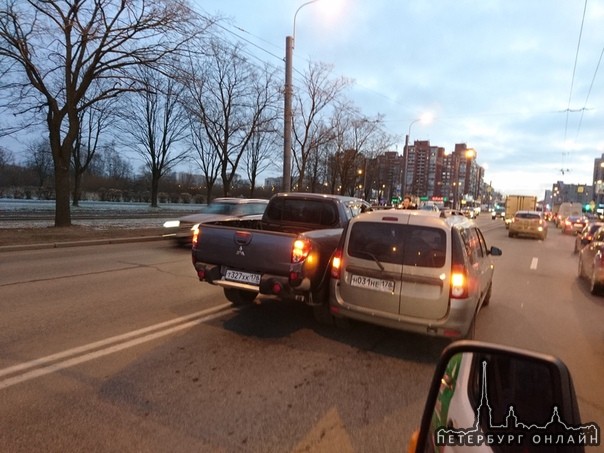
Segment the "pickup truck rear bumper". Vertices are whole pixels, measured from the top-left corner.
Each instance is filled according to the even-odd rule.
[[[310,295],[311,283],[309,278],[302,278],[293,282],[287,277],[269,274],[262,274],[259,285],[234,281],[225,279],[221,271],[221,266],[197,262],[195,265],[199,280],[225,288],[230,288],[253,292],[282,299],[302,301],[312,306]]]

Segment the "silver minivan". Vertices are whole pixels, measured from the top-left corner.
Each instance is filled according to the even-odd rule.
[[[330,311],[337,318],[350,318],[402,330],[450,338],[469,338],[473,336],[475,319],[480,308],[489,303],[491,292],[494,268],[491,257],[501,255],[502,251],[496,247],[488,248],[482,233],[472,220],[458,215],[438,217],[417,211],[397,210],[379,210],[361,215],[351,220],[344,232],[338,248],[332,260],[330,296]]]

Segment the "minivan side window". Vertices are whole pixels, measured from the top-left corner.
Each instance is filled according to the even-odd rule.
[[[475,229],[468,229],[459,230],[464,243],[466,250],[466,252],[470,260],[471,264],[477,263],[482,255],[481,247],[479,239]]]
[[[468,230],[464,228],[460,228],[458,231],[463,243],[465,250],[465,255],[469,258],[471,262],[474,262],[472,258],[472,252],[470,243],[469,232]]]
[[[480,248],[479,255],[481,257],[483,257],[487,255],[487,247],[486,242],[481,232],[478,228],[474,228],[478,241],[479,245],[479,250]]]

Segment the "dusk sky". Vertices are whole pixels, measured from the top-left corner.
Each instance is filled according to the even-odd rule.
[[[427,113],[434,117],[429,124],[413,123],[409,140],[426,140],[451,152],[457,142],[477,150],[477,162],[486,169],[485,180],[505,194],[532,194],[540,197],[557,181],[573,184],[592,184],[593,161],[604,153],[604,69],[598,70],[604,47],[604,0],[455,0],[412,0],[397,2],[389,0],[318,0],[302,7],[297,13],[294,58],[294,71],[303,72],[310,61],[332,64],[334,77],[343,76],[355,81],[346,94],[367,117],[384,113],[388,132],[403,137],[394,149],[402,153],[405,135],[413,121]],[[219,1],[193,0],[194,6],[200,13],[225,17],[223,25],[233,40],[242,40],[252,61],[266,62],[284,69],[285,37],[293,33],[294,14],[306,2],[295,0],[239,0]]]

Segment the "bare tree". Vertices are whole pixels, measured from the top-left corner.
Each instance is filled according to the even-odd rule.
[[[297,187],[303,188],[311,153],[316,153],[324,145],[334,138],[329,128],[325,127],[325,122],[330,113],[329,107],[334,107],[334,103],[344,90],[351,82],[344,78],[331,79],[331,67],[322,63],[309,63],[309,68],[304,77],[304,85],[295,97],[295,104],[293,126],[294,145],[293,150],[293,156],[298,175]]]
[[[4,147],[0,146],[0,169],[3,169],[8,166],[14,164],[14,157],[11,151],[7,149]]]
[[[196,155],[194,160],[201,170],[206,190],[206,200],[209,204],[213,198],[213,189],[219,176],[221,167],[220,162],[219,155],[211,145],[203,129],[203,124],[199,123],[199,118],[195,117],[190,121],[191,137],[191,145]]]
[[[266,77],[257,79],[253,85],[254,93],[254,104],[258,115],[257,128],[251,131],[251,136],[244,157],[246,173],[250,182],[250,197],[254,196],[258,175],[274,165],[274,159],[278,146],[278,142],[281,137],[277,130],[277,121],[280,115],[278,109],[279,91],[274,81],[275,73],[269,71],[266,66],[263,73]]]
[[[379,114],[373,118],[362,115],[359,110],[350,104],[342,104],[335,110],[331,120],[331,127],[334,137],[334,144],[331,148],[332,153],[328,163],[333,180],[332,187],[337,185],[339,193],[353,196],[360,192],[366,200],[371,196],[372,175],[376,172],[368,164],[378,153],[386,151],[390,145],[394,142],[394,138],[385,133],[383,129],[383,115]]]
[[[50,146],[47,140],[41,140],[35,143],[30,143],[27,147],[27,156],[26,161],[27,167],[33,171],[37,178],[39,188],[41,189],[48,186],[52,175],[52,156]]]
[[[148,68],[141,67],[138,71],[139,80],[144,81],[145,89],[129,96],[120,111],[121,123],[119,127],[124,134],[126,143],[130,145],[135,152],[142,157],[150,177],[151,191],[151,207],[158,207],[159,183],[162,177],[188,158],[187,148],[177,148],[179,142],[186,138],[188,131],[188,123],[184,108],[179,98],[179,94],[182,90],[173,77],[167,76]]]
[[[250,182],[250,191],[249,196],[254,197],[255,190],[258,176],[263,172],[268,169],[275,166],[274,159],[279,145],[278,141],[279,137],[274,133],[262,132],[255,132],[252,137],[249,144],[248,149],[244,156],[244,162],[247,176]]]
[[[98,102],[87,109],[78,111],[80,125],[80,129],[73,146],[72,164],[74,172],[74,180],[72,200],[73,206],[79,206],[79,202],[81,197],[81,187],[83,175],[89,167],[95,155],[100,143],[101,133],[109,126],[112,112],[111,109],[116,99],[110,99],[104,102]]]
[[[11,106],[19,114],[44,114],[53,158],[56,193],[55,226],[71,226],[70,199],[70,166],[72,151],[80,130],[80,112],[100,102],[140,88],[140,82],[130,69],[140,66],[157,66],[185,45],[202,27],[188,27],[193,21],[193,15],[185,0],[7,0],[0,9],[0,71],[3,75],[0,90],[10,90],[14,100]]]
[[[100,161],[99,168],[94,170],[100,170],[100,174],[112,180],[116,181],[132,179],[134,175],[132,166],[128,160],[120,155],[120,154],[116,149],[115,141],[100,148],[100,153],[95,155],[93,162]]]
[[[185,81],[188,91],[187,107],[190,115],[201,125],[204,136],[199,142],[210,146],[204,149],[205,156],[212,149],[218,156],[224,196],[228,196],[243,157],[251,145],[252,138],[258,133],[264,132],[273,127],[276,90],[272,81],[273,75],[267,71],[259,72],[244,59],[239,45],[232,45],[216,40],[209,42],[207,59],[201,60],[191,57]]]

